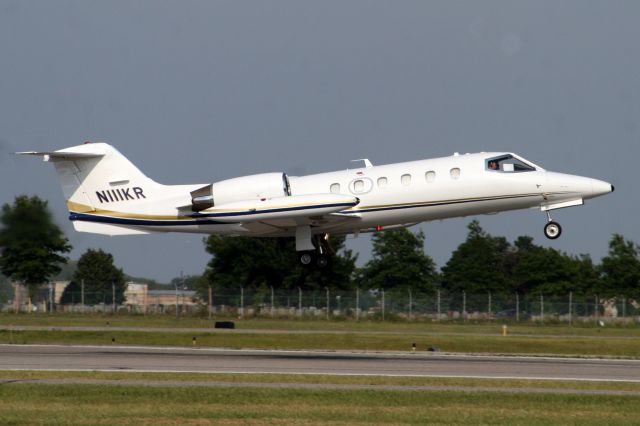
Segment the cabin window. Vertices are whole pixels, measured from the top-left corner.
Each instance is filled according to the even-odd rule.
[[[407,186],[409,186],[411,182],[411,175],[409,174],[403,174],[401,177],[401,181],[402,185]]]
[[[351,181],[348,186],[348,189],[351,193],[360,195],[361,194],[365,194],[369,192],[373,189],[374,185],[374,181],[369,178],[364,177],[362,178],[357,178]]]
[[[456,180],[459,179],[461,171],[460,172],[460,168],[455,167],[457,168],[452,168],[450,171],[450,175],[452,179]]]
[[[427,171],[425,174],[425,178],[427,182],[434,182],[436,175],[435,171]]]
[[[340,192],[340,185],[339,183],[335,183],[330,186],[330,192],[334,194],[339,194]]]
[[[514,157],[513,155],[503,155],[503,156],[491,158],[486,160],[486,168],[488,171],[505,172],[509,173],[518,172],[522,172],[535,171],[536,169],[533,165],[526,163],[526,162]]]
[[[379,188],[383,188],[387,187],[388,181],[386,177],[381,177],[377,179],[377,184]]]

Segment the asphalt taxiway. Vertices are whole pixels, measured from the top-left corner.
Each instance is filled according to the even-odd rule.
[[[471,355],[433,353],[383,353],[303,351],[249,350],[233,350],[196,348],[53,345],[0,345],[0,370],[98,371],[183,372],[214,373],[239,373],[308,374],[393,376],[496,378],[640,382],[640,360],[615,359],[566,358]]]

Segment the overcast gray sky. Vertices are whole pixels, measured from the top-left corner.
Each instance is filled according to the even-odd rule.
[[[488,232],[512,239],[523,234],[533,235],[536,242],[572,253],[590,253],[597,262],[606,252],[611,233],[618,232],[639,243],[637,169],[640,151],[640,2],[634,1],[194,1],[40,1],[0,0],[0,203],[11,202],[17,194],[36,194],[46,199],[74,247],[71,258],[77,258],[88,248],[101,248],[114,254],[117,263],[126,273],[166,281],[180,274],[201,273],[208,259],[200,235],[173,234],[144,236],[108,237],[74,232],[52,167],[33,159],[11,156],[11,151],[60,149],[90,140],[112,143],[149,176],[162,183],[204,183],[257,172],[284,171],[294,175],[348,168],[350,159],[367,157],[379,164],[448,155],[454,152],[513,151],[550,170],[589,176],[613,182],[617,192],[579,207],[556,212],[553,217],[565,227],[561,239],[549,243],[542,235],[545,215],[535,209],[478,218]],[[426,251],[441,267],[466,236],[468,218],[422,224],[427,237]],[[370,256],[370,238],[363,236],[348,241],[364,261]]]

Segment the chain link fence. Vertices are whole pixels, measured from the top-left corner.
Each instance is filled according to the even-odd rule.
[[[66,312],[73,313],[206,315],[216,317],[250,318],[254,317],[271,318],[343,319],[348,320],[371,319],[379,320],[458,321],[500,320],[522,322],[584,322],[591,321],[640,322],[640,304],[635,299],[623,296],[603,298],[596,296],[575,295],[571,293],[564,295],[484,293],[474,293],[437,291],[429,293],[414,292],[409,289],[401,291],[391,291],[355,289],[351,291],[315,290],[298,289],[287,291],[264,288],[258,290],[238,288],[237,290],[211,291],[210,298],[201,299],[192,291],[145,293],[143,297],[132,297],[120,304],[115,303],[112,292],[84,294],[85,300],[102,301],[95,304],[81,304],[83,295],[72,293],[70,303],[55,303],[54,298],[44,295],[39,303],[10,303],[0,304],[0,312]]]
[[[417,293],[410,290],[389,292],[374,290],[333,291],[329,289],[319,291],[287,291],[271,290],[251,291],[240,289],[236,291],[226,291],[212,292],[211,301],[203,301],[212,315],[227,315],[241,317],[326,318],[397,320],[464,321],[501,319],[512,321],[609,321],[640,322],[640,304],[633,299],[622,296],[602,299],[597,296],[576,296],[571,293],[563,296],[547,296],[538,293],[532,295],[479,293],[472,294],[438,291],[431,293]]]

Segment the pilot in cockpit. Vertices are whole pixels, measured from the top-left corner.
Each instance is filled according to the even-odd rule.
[[[491,170],[498,170],[499,168],[497,161],[493,160],[490,160],[488,164],[488,168]]]

